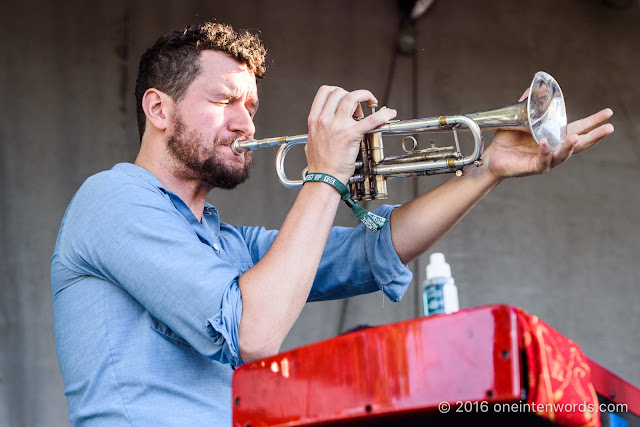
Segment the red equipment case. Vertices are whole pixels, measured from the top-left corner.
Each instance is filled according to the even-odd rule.
[[[334,425],[463,425],[484,422],[494,425],[640,425],[640,390],[584,356],[578,346],[542,321],[518,308],[504,305],[491,305],[461,311],[451,314],[426,317],[354,331],[240,366],[233,374],[233,425],[237,427]]]

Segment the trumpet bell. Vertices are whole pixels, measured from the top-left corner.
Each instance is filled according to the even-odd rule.
[[[516,103],[500,108],[472,113],[466,115],[476,122],[481,128],[486,129],[520,130],[530,133],[538,144],[543,138],[547,138],[552,152],[563,143],[566,138],[566,132],[567,121],[565,104],[562,92],[556,80],[546,72],[540,71],[534,75],[530,85],[528,97]]]
[[[567,121],[565,104],[562,92],[557,82],[552,76],[545,72],[540,71],[536,73],[530,87],[529,94],[527,101],[528,122],[530,131],[535,140],[539,143],[541,139],[547,138],[549,144],[552,152],[566,140],[567,132]]]

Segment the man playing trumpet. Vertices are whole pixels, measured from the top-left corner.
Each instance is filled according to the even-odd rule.
[[[204,200],[213,188],[231,189],[246,179],[253,154],[236,155],[229,146],[237,139],[248,140],[255,136],[253,118],[259,106],[256,79],[265,73],[265,50],[255,35],[236,32],[227,25],[208,23],[168,33],[141,57],[136,93],[141,144],[135,164],[119,164],[86,180],[66,210],[52,259],[53,312],[56,344],[73,424],[192,425],[229,425],[231,420],[231,377],[234,367],[276,353],[307,301],[340,298],[380,290],[393,301],[401,299],[412,277],[406,265],[440,239],[487,193],[505,178],[543,173],[593,145],[612,132],[609,108],[568,125],[567,141],[552,154],[546,139],[537,144],[527,132],[499,131],[484,153],[482,166],[467,166],[463,177],[455,177],[431,191],[399,207],[383,206],[374,211],[390,223],[375,233],[360,225],[354,228],[332,227],[341,198],[335,188],[321,181],[304,184],[279,231],[221,223],[216,208]],[[374,95],[366,90],[348,91],[332,85],[319,88],[309,112],[306,151],[309,173],[325,173],[345,184],[352,175],[362,136],[396,116],[394,109],[383,109],[357,121],[352,117],[363,116],[360,103],[378,103]]]

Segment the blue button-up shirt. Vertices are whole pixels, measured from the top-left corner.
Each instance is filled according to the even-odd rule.
[[[132,164],[118,164],[112,169],[89,178],[76,193],[64,216],[53,255],[51,269],[55,342],[69,406],[69,418],[74,425],[156,425],[225,426],[231,424],[231,379],[233,368],[241,364],[238,341],[238,328],[242,313],[242,301],[237,279],[263,257],[277,235],[277,231],[256,227],[236,227],[220,222],[216,208],[206,203],[202,222],[198,221],[187,205],[175,194],[168,190],[148,171]],[[389,226],[374,234],[361,225],[354,228],[333,227],[308,300],[313,301],[339,298],[380,290],[392,300],[399,301],[411,279],[411,274],[398,258],[391,242]],[[384,205],[375,212],[388,218],[393,208]]]

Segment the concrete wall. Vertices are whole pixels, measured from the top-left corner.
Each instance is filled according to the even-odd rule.
[[[269,52],[270,70],[259,86],[261,105],[256,121],[259,137],[305,133],[306,114],[318,86],[329,82],[349,89],[368,88],[382,98],[386,85],[398,20],[394,1],[183,1],[135,1],[53,2],[31,0],[7,2],[0,17],[0,115],[2,244],[0,258],[0,424],[16,426],[68,425],[66,404],[52,336],[49,260],[65,206],[85,178],[120,161],[133,161],[138,148],[133,91],[139,55],[166,30],[207,19],[233,23],[236,27],[260,30]],[[636,385],[640,385],[640,293],[639,134],[640,92],[636,77],[640,59],[634,50],[640,37],[640,12],[638,6],[622,10],[608,8],[599,0],[478,1],[468,0],[438,0],[419,24],[418,87],[412,85],[410,58],[399,57],[388,104],[399,110],[399,118],[471,112],[515,102],[537,70],[545,70],[558,79],[565,95],[570,121],[608,106],[613,108],[616,132],[603,143],[544,176],[513,180],[500,185],[432,249],[445,253],[457,282],[462,308],[501,302],[521,306],[578,343],[589,357]],[[326,338],[362,323],[377,325],[415,317],[421,314],[420,287],[428,254],[413,263],[415,283],[402,302],[394,304],[375,294],[334,302],[308,304],[285,344],[285,349]],[[256,166],[250,181],[233,192],[214,192],[210,198],[229,222],[279,227],[296,193],[280,186],[272,166],[275,150],[256,153]],[[437,185],[448,176],[390,181],[391,203],[401,203]],[[349,210],[343,206],[335,223],[355,224]],[[292,171],[302,160],[302,150],[292,157]],[[451,143],[447,136],[437,136],[438,144]]]

